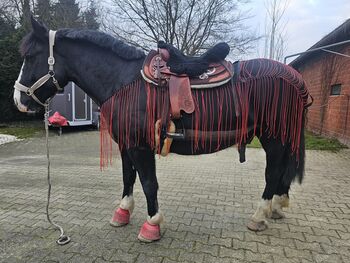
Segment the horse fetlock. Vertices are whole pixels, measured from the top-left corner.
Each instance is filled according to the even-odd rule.
[[[276,209],[280,209],[284,207],[288,207],[289,205],[289,198],[287,194],[284,194],[280,196],[278,195],[274,195],[272,201],[272,210]]]
[[[272,209],[271,218],[276,219],[278,219],[285,218],[285,214],[283,212],[282,208],[284,207],[288,207],[289,205],[289,199],[287,195],[285,194],[280,196],[278,195],[274,195],[272,201],[272,206],[271,204]]]
[[[148,216],[147,221],[149,224],[154,225],[158,225],[162,223],[163,223],[164,219],[164,216],[163,215],[160,211],[158,212],[153,216],[152,217]]]
[[[283,209],[277,209],[279,210],[275,209],[277,210],[273,210],[270,218],[275,219],[280,219],[285,218],[285,215],[283,211],[281,210]]]
[[[271,200],[261,200],[258,205],[258,207],[253,216],[252,215],[252,220],[256,222],[260,222],[265,220],[265,219],[270,217],[272,213],[271,204]]]
[[[131,215],[134,209],[134,199],[132,195],[128,196],[127,195],[121,200],[120,207],[121,208],[125,210],[128,210]]]

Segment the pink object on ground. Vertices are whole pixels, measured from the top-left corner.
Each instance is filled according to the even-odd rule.
[[[149,224],[147,220],[142,226],[139,234],[138,237],[139,240],[145,242],[152,242],[160,239],[161,238],[160,233],[160,228],[159,224],[155,225]]]
[[[61,115],[60,114],[60,113],[56,111],[52,116],[48,118],[49,123],[56,126],[67,126],[68,124],[67,119]]]
[[[113,226],[122,226],[128,224],[130,220],[130,212],[127,210],[123,209],[119,207],[116,211],[115,209],[114,215],[110,223]]]

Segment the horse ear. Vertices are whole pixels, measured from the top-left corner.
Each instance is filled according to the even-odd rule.
[[[41,39],[47,38],[48,36],[48,30],[46,26],[42,23],[38,21],[32,16],[31,17],[31,21],[33,32],[35,36]]]

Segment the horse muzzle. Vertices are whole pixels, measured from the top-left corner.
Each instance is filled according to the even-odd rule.
[[[21,103],[21,92],[16,89],[14,90],[14,94],[13,96],[14,102],[16,106],[20,112],[27,112],[28,110],[28,108]]]
[[[25,113],[27,113],[32,114],[37,112],[37,109],[30,109],[30,107],[23,104],[21,100],[21,91],[20,91],[16,89],[14,91],[13,100],[14,98],[14,103],[19,111]]]

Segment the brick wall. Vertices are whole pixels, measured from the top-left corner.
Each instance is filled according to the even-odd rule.
[[[314,104],[309,109],[307,121],[307,129],[319,134],[320,134],[322,128],[322,135],[336,138],[344,144],[350,145],[350,58],[337,56],[337,63],[339,63],[339,71],[333,75],[338,77],[332,80],[331,85],[337,84],[341,84],[341,95],[337,96],[332,96],[328,93],[325,105],[321,105],[321,90],[323,78],[322,77],[322,62],[327,53],[323,52],[318,55],[308,60],[298,69],[302,74],[310,93],[314,98]],[[337,50],[338,52],[350,55],[350,44]],[[321,124],[321,108],[325,108],[324,117],[323,128]]]

